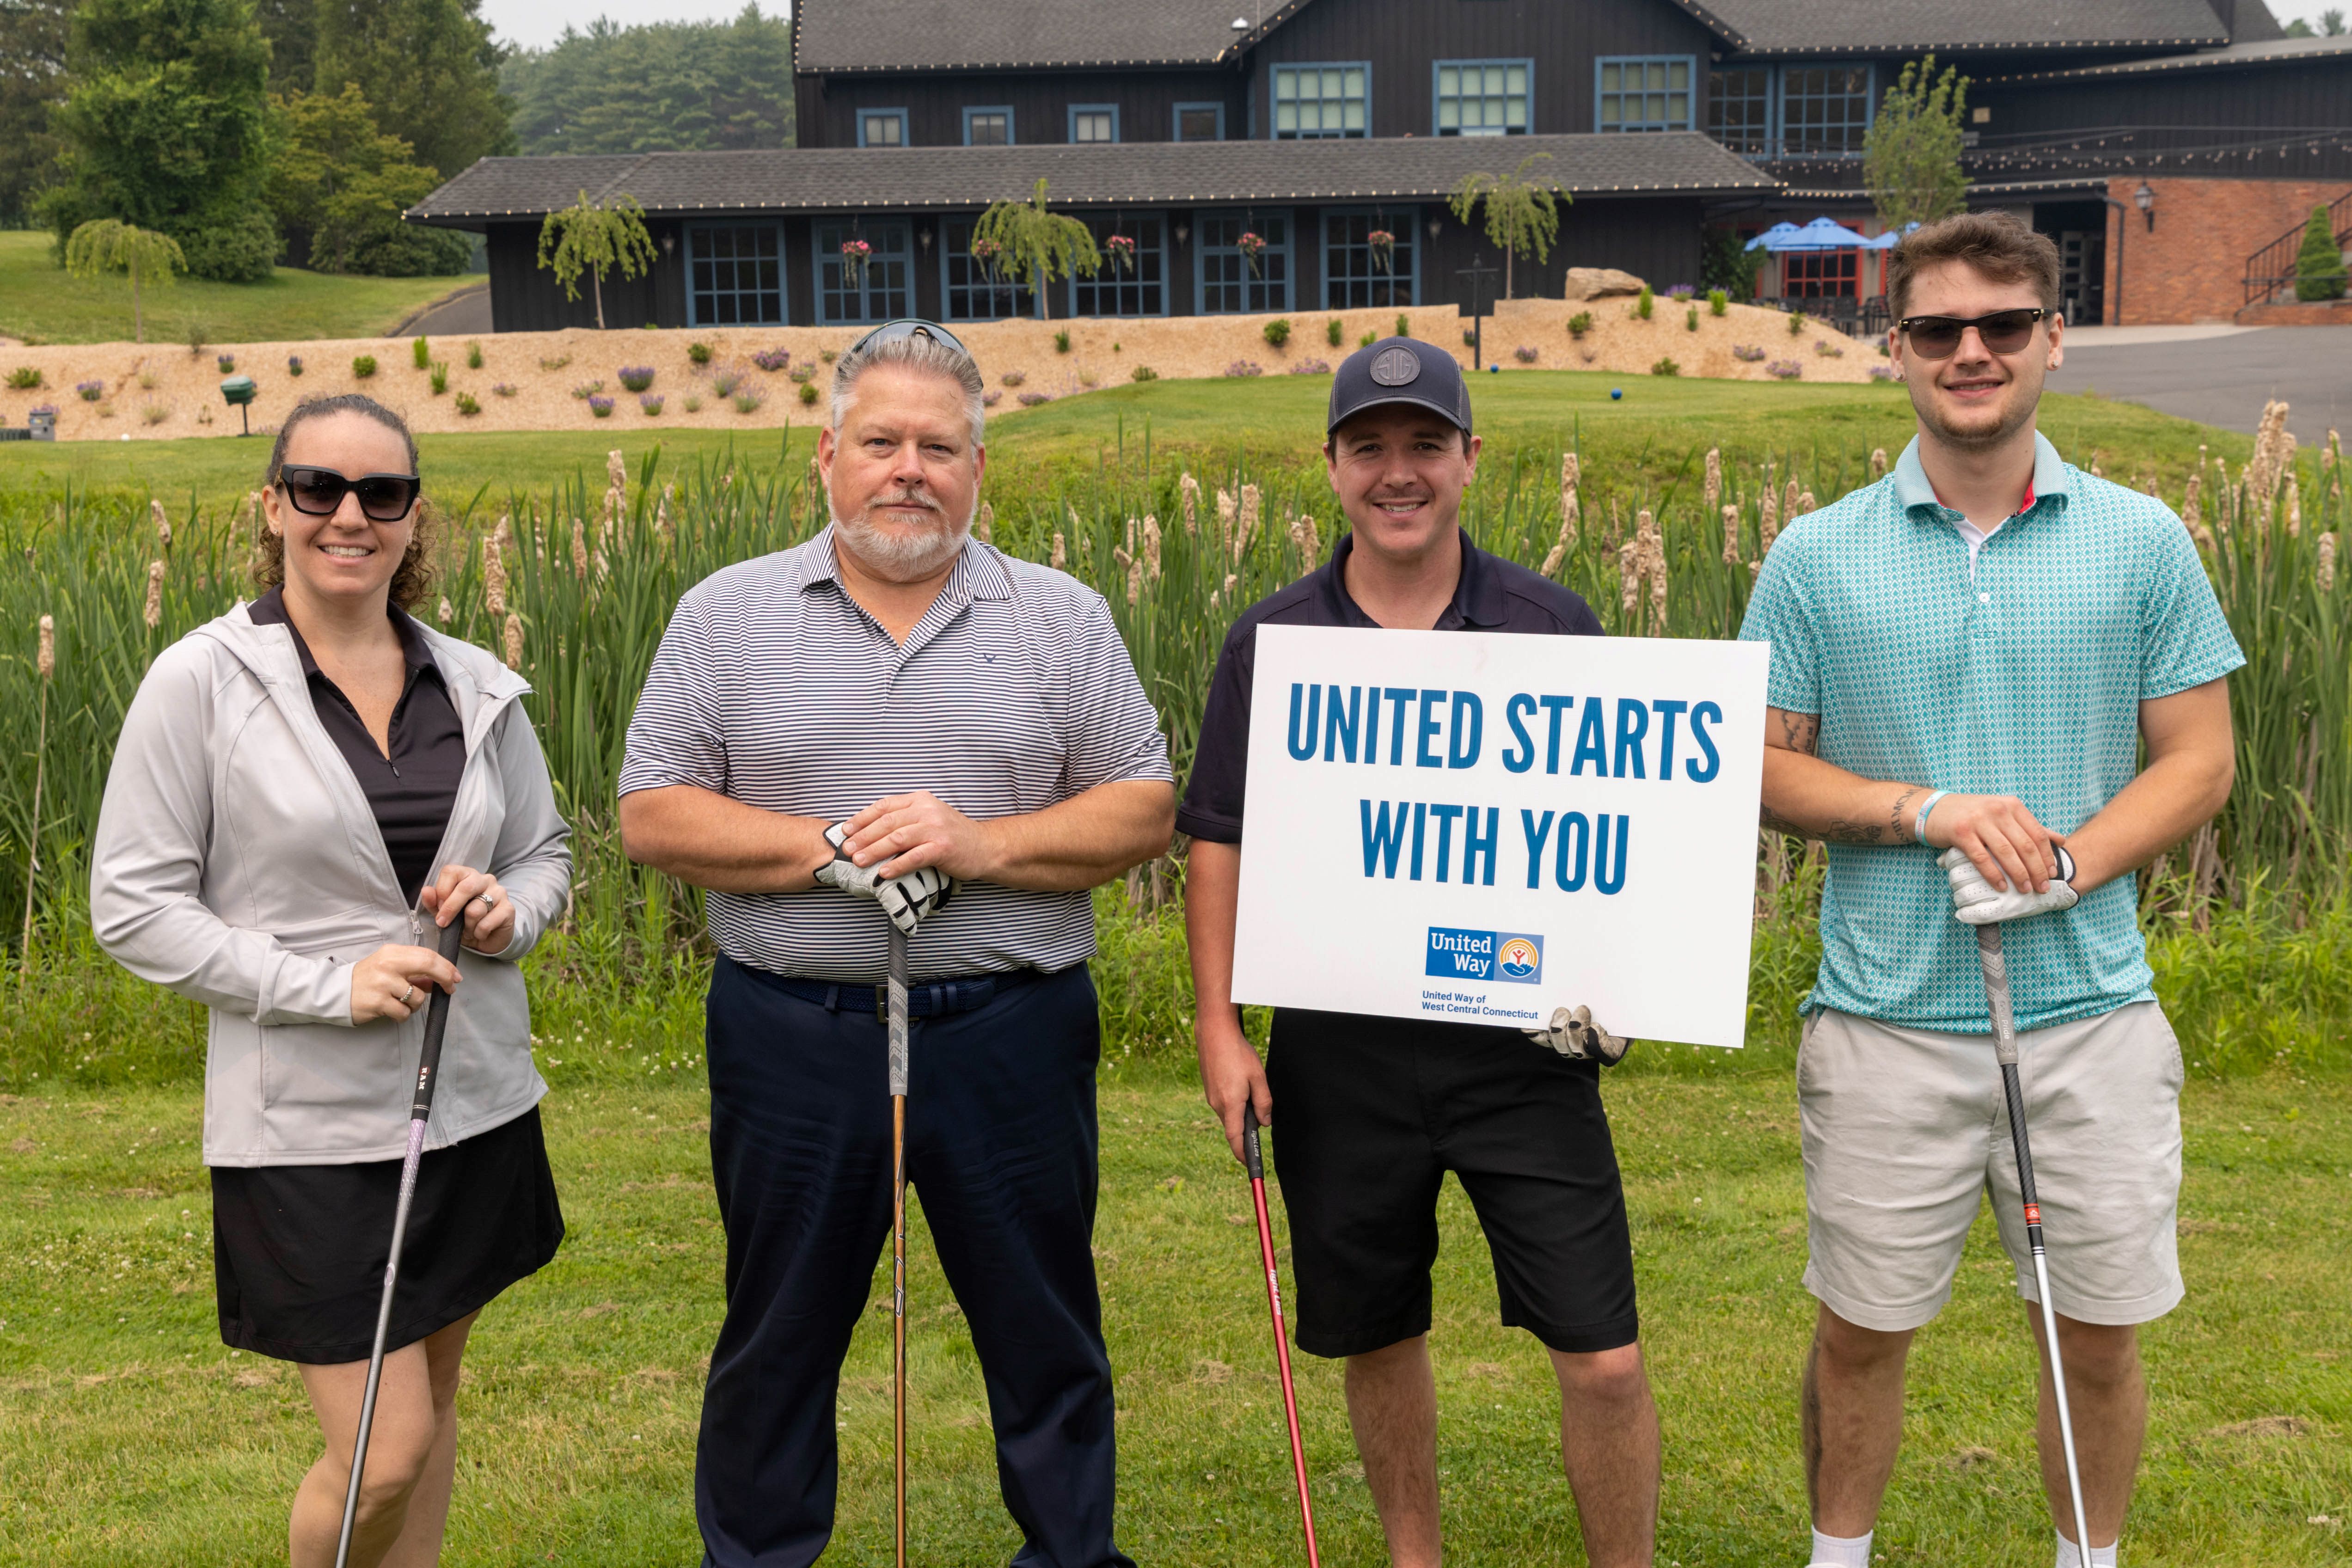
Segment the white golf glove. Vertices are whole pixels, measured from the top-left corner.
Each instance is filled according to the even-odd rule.
[[[1965,851],[1958,847],[1947,850],[1937,861],[1948,872],[1958,920],[1972,926],[2000,923],[2073,908],[2080,898],[2071,884],[2075,866],[2063,847],[2052,846],[2059,871],[2044,893],[2014,888],[2005,891],[1994,889]]]
[[[1573,1009],[1563,1007],[1555,1010],[1549,1027],[1522,1030],[1528,1037],[1573,1060],[1595,1060],[1607,1067],[1621,1061],[1634,1041],[1611,1035],[1593,1022],[1589,1008],[1580,1005]]]
[[[946,902],[953,889],[953,880],[936,868],[920,868],[887,879],[879,877],[875,868],[860,868],[841,848],[847,836],[845,826],[835,824],[826,829],[824,836],[834,851],[834,859],[815,869],[814,878],[843,891],[875,899],[902,932],[912,936],[922,921]]]

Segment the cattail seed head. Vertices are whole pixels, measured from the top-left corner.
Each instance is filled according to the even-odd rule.
[[[1735,504],[1724,504],[1720,510],[1723,535],[1722,561],[1727,564],[1737,564],[1741,559],[1739,544],[1740,529],[1739,510]]]
[[[619,449],[612,449],[607,454],[607,470],[610,488],[614,490],[625,490],[626,483],[626,470],[623,452]]]
[[[979,507],[972,531],[973,537],[984,543],[992,543],[992,506],[984,500]]]
[[[1797,505],[1790,517],[1811,513],[1818,509],[1818,502],[1813,492],[1807,489],[1799,495]]]
[[[1220,486],[1215,494],[1215,505],[1219,524],[1218,542],[1221,551],[1230,551],[1234,546],[1237,504],[1233,495]]]
[[[437,621],[445,626],[454,620],[455,611],[449,599],[445,595],[439,600],[437,607]]]
[[[1188,536],[1198,536],[1198,509],[1201,493],[1200,484],[1188,469],[1180,476],[1179,491],[1181,522]]]
[[[1048,563],[1053,570],[1065,570],[1066,565],[1066,556],[1065,536],[1059,530],[1053,534]]]
[[[1759,500],[1759,560],[1769,553],[1779,531],[1779,512],[1775,496],[1768,486]]]
[[[1786,481],[1780,498],[1780,516],[1784,522],[1792,523],[1801,513],[1799,508],[1801,494],[1800,483],[1792,474]]]
[[[571,536],[571,548],[572,561],[576,579],[583,582],[587,579],[591,565],[587,540],[587,529],[583,521],[574,518]]]
[[[1144,565],[1140,558],[1130,558],[1126,566],[1126,595],[1128,604],[1131,608],[1139,605],[1144,581]]]
[[[522,622],[519,615],[509,610],[504,619],[501,637],[503,661],[509,669],[519,671],[522,662],[524,648]]]
[[[166,551],[171,547],[173,536],[172,526],[160,500],[151,499],[151,513],[159,545]]]
[[[2332,531],[2318,535],[2315,571],[2315,584],[2322,594],[2332,593],[2336,585],[2336,574],[2337,535]]]
[[[1289,529],[1291,540],[1298,551],[1306,569],[1310,572],[1319,564],[1321,552],[1318,525],[1311,515],[1301,513]]]
[[[2298,477],[2291,471],[2286,479],[2284,506],[2286,534],[2290,537],[2299,537],[2302,520],[2302,512]]]
[[[1143,558],[1149,580],[1155,582],[1160,577],[1162,570],[1162,531],[1155,515],[1147,514],[1143,521]]]
[[[37,665],[37,673],[45,682],[53,679],[56,668],[55,626],[53,616],[46,614],[39,618]],[[2332,560],[2332,537],[2330,542],[2330,556]]]
[[[162,599],[165,571],[164,562],[159,558],[151,563],[142,613],[143,624],[151,630],[159,628],[162,617]]]
[[[1234,553],[1236,563],[1254,541],[1262,521],[1262,495],[1255,484],[1244,484],[1241,489],[1237,531]]]
[[[1869,471],[1874,479],[1883,477],[1887,472],[1889,466],[1888,454],[1883,447],[1872,449],[1869,458]]]
[[[674,525],[670,513],[675,495],[675,483],[667,483],[664,488],[657,500],[655,529],[656,536],[667,542],[674,537]]]
[[[1638,600],[1640,583],[1639,546],[1635,541],[1628,540],[1620,546],[1618,553],[1621,583],[1621,613],[1629,625]]]
[[[1703,496],[1707,510],[1712,512],[1719,503],[1722,487],[1722,467],[1719,448],[1710,447],[1706,455]]]

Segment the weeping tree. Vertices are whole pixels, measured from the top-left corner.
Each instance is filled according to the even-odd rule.
[[[68,237],[65,249],[65,264],[71,276],[92,280],[108,274],[127,272],[134,314],[134,341],[143,342],[142,282],[152,281],[157,287],[171,287],[178,271],[186,269],[187,262],[179,244],[168,235],[141,228],[110,218],[81,223]]]
[[[1965,210],[1968,181],[1960,163],[1968,79],[1948,65],[1937,77],[1934,55],[1905,64],[1897,83],[1889,89],[1864,141],[1864,177],[1884,227],[1898,234],[1909,225],[1929,223]]]
[[[1489,241],[1502,249],[1506,257],[1506,299],[1513,295],[1513,263],[1519,253],[1531,253],[1539,264],[1547,259],[1559,230],[1558,205],[1573,199],[1549,181],[1530,174],[1537,163],[1551,161],[1551,154],[1538,153],[1525,157],[1510,175],[1499,176],[1483,171],[1467,174],[1454,190],[1448,203],[1457,221],[1468,226],[1473,210],[1483,204],[1485,230]]]
[[[655,247],[644,224],[642,205],[626,193],[606,205],[592,203],[583,189],[574,205],[550,214],[543,222],[538,247],[538,266],[551,268],[569,300],[577,300],[577,283],[583,271],[591,276],[598,330],[606,328],[601,296],[601,282],[608,269],[632,279],[648,271],[655,259]]]
[[[1088,227],[1078,219],[1050,212],[1046,205],[1048,180],[1038,178],[1029,202],[999,201],[989,205],[973,229],[973,246],[994,245],[998,264],[1009,277],[1032,279],[1041,318],[1050,319],[1049,285],[1057,278],[1074,276],[1092,278],[1100,268],[1102,257]]]

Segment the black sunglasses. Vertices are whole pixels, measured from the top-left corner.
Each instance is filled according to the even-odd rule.
[[[940,342],[968,358],[971,357],[969,350],[949,331],[935,323],[917,319],[900,319],[878,326],[861,337],[849,351],[853,356],[887,342],[911,337],[925,337]]]
[[[331,468],[289,465],[280,468],[279,482],[295,510],[310,516],[328,516],[335,513],[346,493],[356,493],[362,512],[371,521],[394,523],[407,516],[421,490],[421,479],[415,474],[370,473],[352,479]]]
[[[1958,351],[1966,329],[1975,326],[1986,349],[1995,354],[2020,353],[2031,342],[2036,324],[2054,313],[2042,308],[2004,310],[1972,318],[1929,315],[1905,318],[1899,324],[1913,352],[1927,359],[1943,359]]]

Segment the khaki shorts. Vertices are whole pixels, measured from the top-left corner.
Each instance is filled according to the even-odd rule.
[[[1969,1229],[1988,1195],[2023,1300],[2038,1300],[1998,1067],[1990,1037],[1919,1031],[1826,1009],[1809,1019],[1799,1054],[1798,1080],[1811,1247],[1804,1286],[1845,1321],[1884,1332],[1915,1329],[1934,1318],[1949,1298]],[[2178,1104],[2184,1074],[2179,1045],[2158,1004],[2148,1001],[2019,1037],[2019,1058],[2054,1306],[2063,1316],[2092,1324],[2131,1325],[2162,1316],[2183,1298],[2175,1228],[2183,1151]]]

